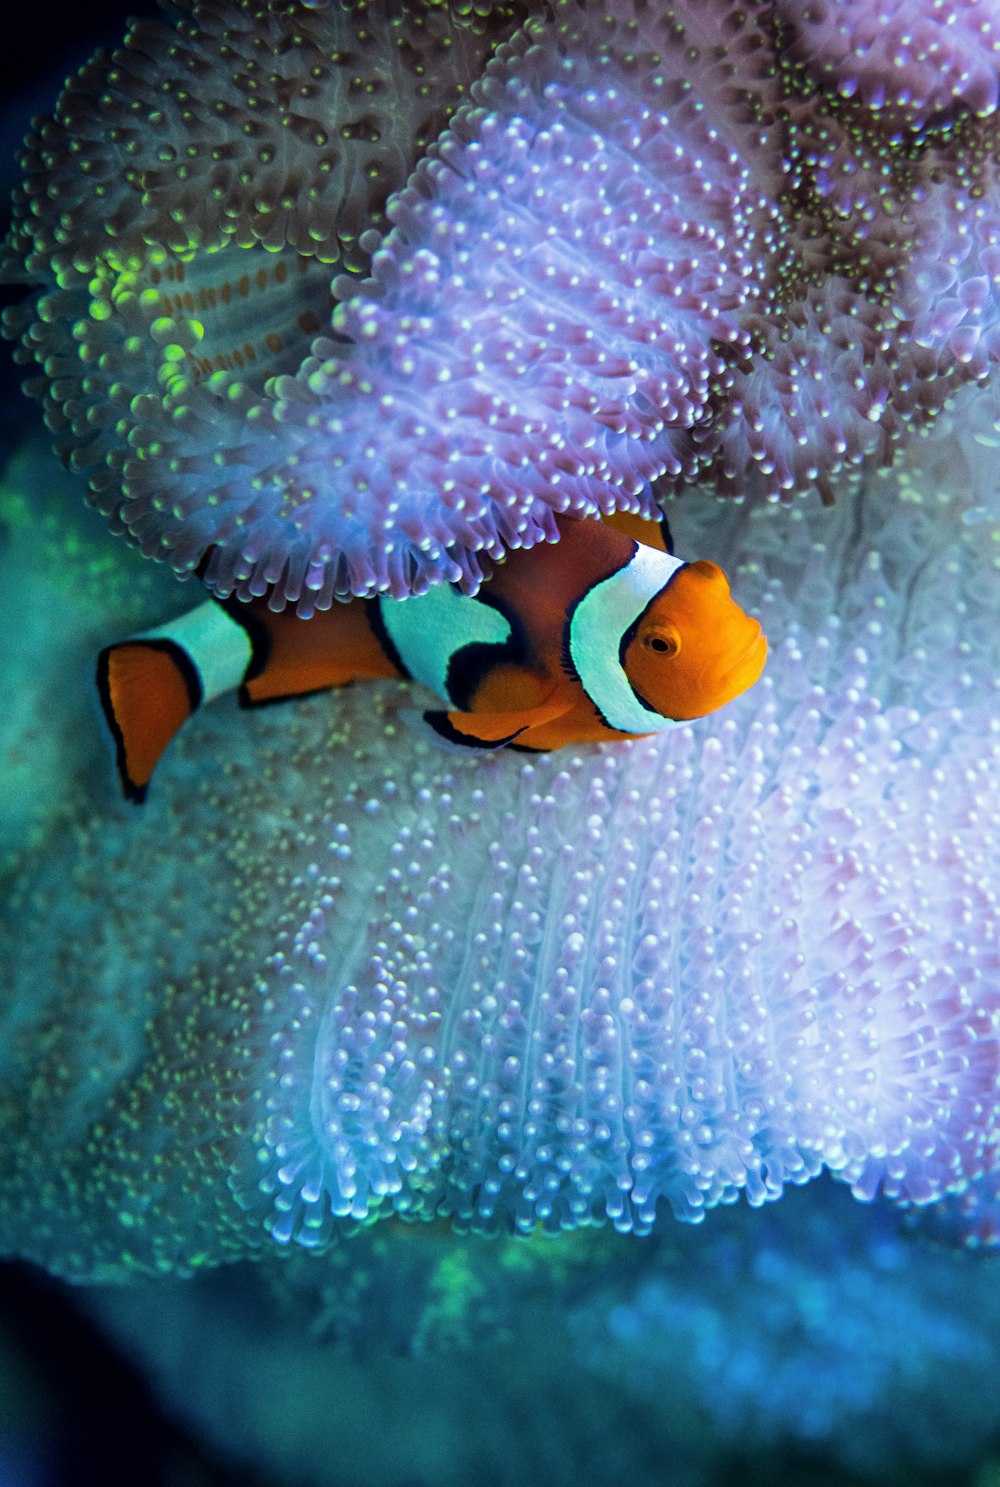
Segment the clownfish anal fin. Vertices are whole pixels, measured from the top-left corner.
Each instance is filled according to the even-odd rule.
[[[183,649],[166,639],[128,641],[105,648],[98,657],[96,671],[98,694],[115,747],[117,767],[125,797],[138,805],[145,800],[149,782],[157,763],[168,743],[201,701],[201,686],[198,675]]]

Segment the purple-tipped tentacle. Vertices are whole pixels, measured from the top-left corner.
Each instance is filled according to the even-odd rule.
[[[901,123],[914,127],[955,106],[981,116],[991,115],[997,108],[1000,64],[1000,20],[995,9],[976,0],[951,0],[944,6],[929,0],[888,0],[874,8],[863,0],[823,0],[803,6],[795,0],[778,0],[777,9],[794,40],[795,48],[824,81],[830,79],[843,98],[858,97],[870,109],[885,116],[889,130]]]
[[[295,603],[304,615],[350,594],[408,593],[447,578],[473,590],[491,559],[549,535],[553,513],[654,508],[649,483],[710,479],[722,491],[789,499],[872,457],[886,463],[968,383],[984,380],[997,359],[1000,131],[990,99],[996,68],[990,7],[970,0],[947,29],[917,1],[891,7],[885,35],[901,42],[892,108],[867,85],[850,86],[841,52],[855,32],[862,73],[885,63],[859,5],[786,7],[561,3],[526,23],[471,83],[511,15],[465,30],[445,7],[411,8],[393,25],[383,13],[271,6],[259,36],[218,6],[195,7],[177,29],[138,27],[119,61],[91,65],[28,147],[28,172],[3,270],[42,289],[7,325],[45,374],[34,382],[63,451],[91,476],[95,503],[148,554],[189,570],[211,546],[210,582],[217,591]],[[336,57],[358,51],[362,27],[376,114]],[[468,101],[381,214],[432,131],[468,93]],[[394,126],[377,110],[397,88],[404,99]],[[428,112],[423,77],[443,91],[441,108]],[[88,196],[70,165],[83,159],[95,186]],[[156,36],[171,40],[163,60],[146,55]],[[214,79],[223,113],[209,106],[208,79]],[[327,138],[338,117],[345,145]]]
[[[928,1208],[946,1199],[974,1239],[990,1241],[998,1167],[1000,948],[997,941],[998,589],[987,520],[997,510],[990,407],[964,410],[954,438],[919,443],[924,468],[866,477],[831,509],[684,502],[679,517],[694,548],[725,559],[741,601],[761,617],[772,650],[763,679],[721,714],[635,745],[465,759],[437,751],[397,716],[414,701],[395,683],[244,714],[222,703],[199,712],[167,752],[142,815],[121,816],[109,776],[75,762],[92,733],[67,725],[71,795],[23,858],[0,920],[8,976],[0,1102],[9,1155],[0,1184],[0,1239],[10,1249],[77,1276],[188,1268],[281,1244],[323,1247],[347,1227],[396,1213],[480,1230],[606,1224],[641,1231],[674,1213],[689,1220],[741,1196],[760,1204],[827,1168],[857,1194]],[[50,634],[34,665],[44,718],[73,716],[75,690],[41,684],[62,663]]]

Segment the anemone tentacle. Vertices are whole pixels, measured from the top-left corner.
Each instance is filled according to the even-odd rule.
[[[1000,20],[995,9],[976,0],[953,0],[945,7],[904,0],[888,0],[875,11],[862,0],[824,0],[804,7],[793,0],[778,0],[777,10],[795,40],[794,45],[823,79],[834,79],[838,94],[846,98],[857,96],[893,130],[902,121],[917,128],[931,116],[957,105],[974,114],[986,116],[995,112],[1000,96],[997,71],[1000,66]]]
[[[217,593],[262,594],[307,614],[349,594],[410,593],[446,578],[473,590],[502,551],[552,537],[552,512],[652,509],[649,482],[711,481],[722,492],[790,499],[872,456],[885,463],[967,383],[986,381],[998,355],[1000,259],[996,28],[985,0],[966,0],[947,29],[931,6],[892,4],[884,33],[873,36],[862,5],[793,6],[561,0],[514,31],[514,10],[412,5],[391,22],[384,9],[247,4],[176,6],[177,30],[141,24],[117,59],[91,64],[28,149],[28,176],[2,270],[37,287],[34,301],[7,321],[43,374],[33,382],[65,454],[89,473],[96,503],[143,551],[187,572],[212,550],[206,577]],[[66,184],[82,158],[95,184],[92,196]],[[887,45],[899,43],[890,91],[879,85]],[[400,96],[393,126],[380,105]],[[446,118],[451,128],[417,160]]]
[[[360,689],[249,715],[216,705],[199,713],[162,763],[157,792],[139,819],[118,814],[109,766],[76,774],[72,801],[21,862],[0,918],[8,985],[0,1019],[0,1113],[7,1136],[0,1185],[0,1243],[78,1277],[186,1269],[285,1244],[319,1250],[353,1226],[395,1213],[482,1230],[610,1224],[637,1231],[744,1196],[758,1204],[828,1168],[857,1193],[924,1207],[952,1195],[948,1225],[991,1243],[997,1176],[1000,977],[997,901],[997,582],[988,524],[996,515],[996,483],[973,408],[961,409],[956,436],[920,442],[921,464],[865,481],[831,510],[686,502],[681,514],[697,549],[728,557],[740,593],[764,622],[773,647],[766,677],[717,720],[629,746],[467,760],[440,753],[398,719],[405,688]]]
[[[317,332],[329,328],[333,274],[360,275],[370,262],[363,235],[384,221],[384,204],[469,90],[497,39],[512,30],[517,5],[315,5],[303,0],[185,0],[169,7],[167,19],[135,21],[112,57],[99,53],[66,87],[54,114],[28,135],[12,227],[0,260],[0,276],[39,291],[5,316],[5,331],[21,340],[18,356],[41,367],[26,387],[41,399],[61,457],[89,475],[92,502],[147,555],[168,560],[179,573],[193,569],[213,542],[229,547],[238,566],[276,521],[286,540],[275,562],[289,585],[303,582],[293,500],[267,473],[280,457],[267,378],[300,367]]]

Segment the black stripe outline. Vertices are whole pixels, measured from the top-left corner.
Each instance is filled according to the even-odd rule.
[[[382,613],[382,598],[378,597],[355,602],[364,602],[366,614],[370,628],[386,657],[396,668],[404,679],[413,680],[412,674],[404,663],[393,641],[385,624]],[[402,601],[388,599],[384,602],[397,603]]]
[[[249,697],[246,689],[249,682],[262,674],[269,662],[272,646],[272,639],[266,624],[249,604],[231,595],[224,598],[210,593],[210,596],[229,618],[243,630],[250,644],[251,656],[237,691],[238,705],[242,708],[255,708],[280,699],[266,699],[262,702],[256,702]]]
[[[430,710],[424,712],[423,717],[428,726],[443,739],[450,743],[475,750],[492,752],[510,745],[531,725],[527,724],[510,735],[498,740],[483,740],[456,730],[449,720],[447,712]]]
[[[164,638],[145,638],[137,637],[104,648],[97,658],[95,676],[99,699],[115,747],[117,771],[125,798],[135,804],[142,804],[147,797],[148,785],[137,785],[131,778],[128,772],[125,740],[112,704],[109,680],[109,666],[112,653],[128,645],[138,645],[167,654],[173,662],[185,685],[192,713],[200,706],[203,698],[203,690],[199,674],[191,657],[177,642]]]
[[[510,633],[504,641],[469,641],[455,648],[449,659],[445,677],[446,695],[455,711],[470,711],[476,693],[493,668],[501,664],[528,665],[531,660],[526,629],[520,617],[510,604],[498,596],[482,589],[470,600],[496,612],[509,625]]]

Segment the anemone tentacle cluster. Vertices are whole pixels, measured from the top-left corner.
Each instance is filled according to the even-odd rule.
[[[122,47],[110,57],[100,53],[68,84],[53,115],[29,134],[0,273],[7,281],[41,286],[40,293],[7,317],[6,327],[41,370],[27,388],[42,400],[61,455],[90,476],[91,500],[144,551],[184,570],[194,567],[210,543],[232,544],[272,517],[277,486],[266,475],[277,454],[266,380],[277,371],[298,369],[317,331],[329,328],[333,273],[360,274],[370,261],[359,240],[384,220],[384,204],[466,95],[495,43],[513,27],[517,4],[318,5],[307,0],[187,0],[168,8],[169,19],[133,21]],[[284,521],[290,546],[295,544],[295,522]]]
[[[838,93],[845,98],[857,96],[893,129],[902,119],[915,128],[956,104],[976,115],[991,116],[1000,100],[998,69],[1000,65],[1000,17],[995,8],[975,0],[950,0],[947,5],[920,5],[908,0],[883,0],[876,11],[862,0],[813,0],[802,6],[795,0],[779,0],[778,11],[794,32],[796,46],[822,78],[834,80]]]
[[[894,0],[875,34],[865,5],[839,0],[809,6],[560,1],[514,30],[513,9],[434,5],[384,8],[219,3],[175,6],[176,26],[142,23],[116,58],[87,68],[30,145],[2,273],[36,289],[7,327],[43,372],[34,382],[63,452],[90,475],[94,501],[146,553],[188,572],[212,549],[206,577],[218,593],[270,594],[305,615],[348,594],[408,593],[445,578],[472,589],[503,550],[552,537],[552,512],[653,508],[650,481],[710,480],[719,491],[782,497],[817,486],[827,498],[837,471],[872,455],[884,463],[966,383],[985,381],[997,357],[1000,248],[997,24],[987,0],[964,0],[946,27],[936,7]],[[450,114],[450,130],[416,162]],[[97,187],[80,193],[81,164]]]
[[[85,772],[70,820],[22,860],[1,921],[7,985],[0,1043],[0,1116],[8,1133],[0,1190],[2,1245],[77,1277],[184,1269],[285,1244],[319,1251],[356,1224],[393,1214],[484,1230],[612,1224],[635,1232],[745,1196],[760,1203],[827,1168],[860,1195],[925,1206],[951,1195],[981,1210],[947,1216],[986,1243],[996,1174],[1000,996],[997,891],[997,584],[986,520],[996,491],[957,438],[921,445],[922,467],[866,479],[832,510],[686,502],[691,541],[725,560],[774,643],[766,677],[718,719],[633,745],[465,760],[439,752],[399,719],[404,687],[362,688],[248,716],[219,705],[201,712],[170,751],[142,815],[116,808],[110,768]]]

